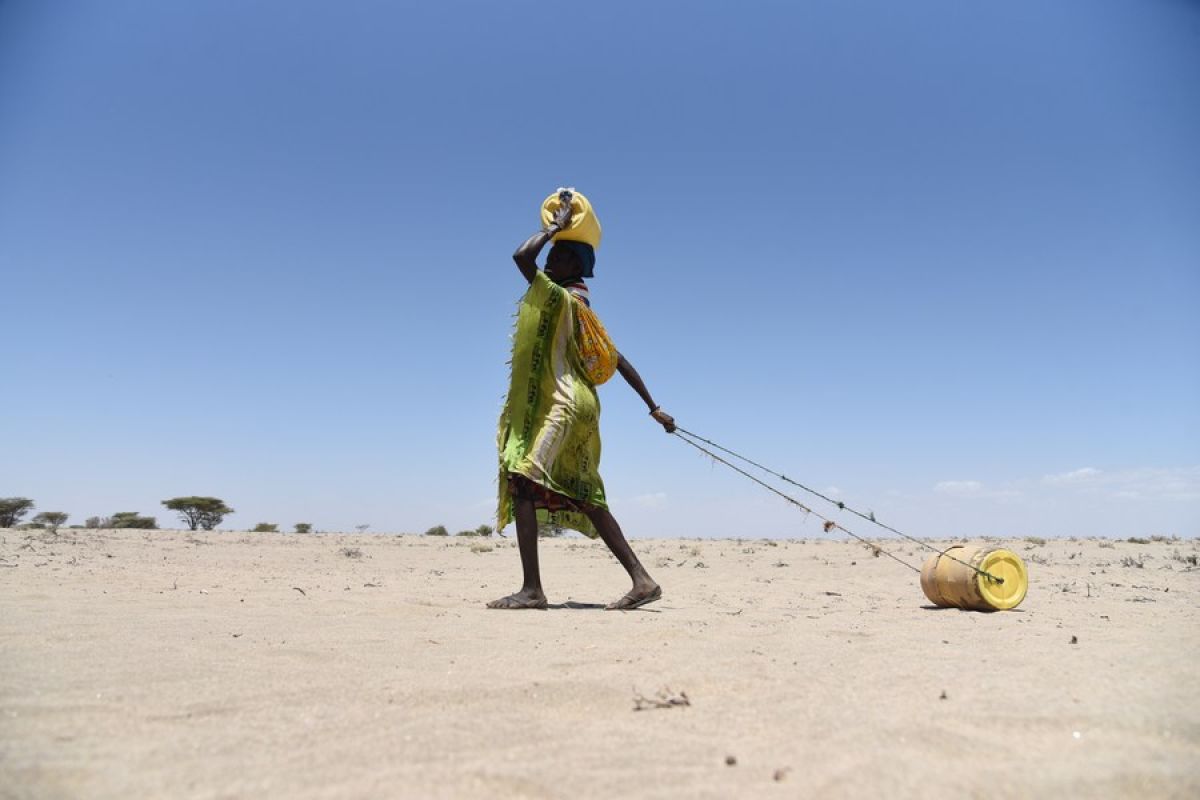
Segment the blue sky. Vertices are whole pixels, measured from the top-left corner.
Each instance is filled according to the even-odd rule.
[[[869,509],[903,530],[923,535],[1197,535],[1200,521],[1200,4],[1179,1],[682,3],[106,2],[0,2],[0,347],[8,376],[0,414],[0,490],[82,518],[132,509],[170,519],[157,501],[181,494],[218,494],[239,510],[230,526],[311,521],[320,529],[410,531],[478,526],[493,513],[495,420],[506,387],[509,320],[524,286],[508,255],[538,224],[538,203],[557,185],[574,185],[590,196],[606,228],[592,289],[595,308],[659,401],[681,424]],[[819,526],[655,428],[635,394],[618,379],[602,388],[605,479],[615,512],[630,536],[819,536]]]

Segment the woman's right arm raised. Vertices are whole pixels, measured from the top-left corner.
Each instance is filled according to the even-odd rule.
[[[532,282],[538,270],[536,259],[547,242],[551,240],[556,234],[570,225],[572,213],[569,201],[562,204],[556,213],[555,218],[550,225],[528,238],[513,254],[513,259],[527,282]]]

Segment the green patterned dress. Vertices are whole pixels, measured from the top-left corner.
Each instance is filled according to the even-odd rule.
[[[499,483],[498,530],[513,520],[513,475],[528,480],[537,489],[535,503],[539,520],[579,531],[594,538],[597,534],[581,508],[585,506],[607,508],[604,489],[599,473],[601,446],[599,431],[600,406],[595,387],[583,371],[577,344],[576,307],[577,300],[539,271],[520,303],[513,337],[510,388],[498,425]]]

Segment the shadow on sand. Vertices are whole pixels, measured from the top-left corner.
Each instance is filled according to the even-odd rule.
[[[548,610],[580,610],[585,611],[606,610],[606,605],[598,603],[587,603],[572,601],[568,601],[563,603],[551,603],[547,606]],[[661,613],[661,610],[647,607],[642,607],[629,610],[636,612]]]

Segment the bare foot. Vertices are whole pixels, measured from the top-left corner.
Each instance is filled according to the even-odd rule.
[[[648,584],[637,585],[628,593],[610,605],[606,606],[606,610],[632,610],[656,601],[662,597],[662,590],[658,584],[652,582]]]
[[[510,610],[537,609],[547,609],[547,600],[544,594],[539,590],[532,590],[522,589],[521,591],[488,603],[487,608]]]

